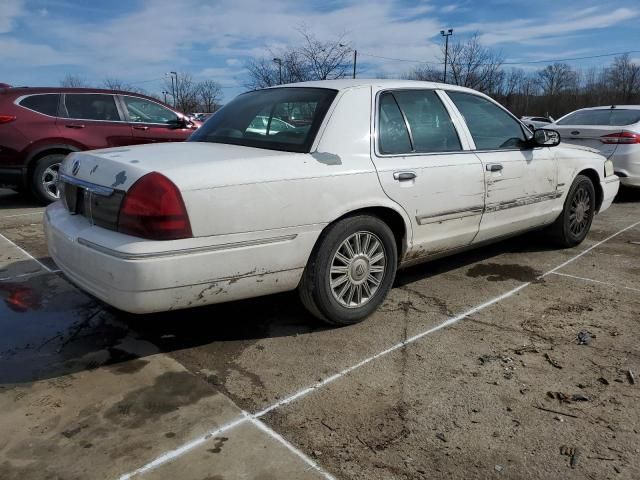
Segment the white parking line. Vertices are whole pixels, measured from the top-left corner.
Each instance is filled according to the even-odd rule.
[[[557,275],[594,283],[602,284],[616,288],[620,288],[635,291],[640,292],[640,289],[624,286],[618,285],[608,282],[577,276],[564,273],[556,272],[551,272],[555,275]]]
[[[43,271],[41,271],[21,274],[13,276],[5,277],[0,278],[0,281],[12,281],[12,280],[24,278],[29,277],[39,276],[39,275],[60,273],[62,271],[58,269],[55,270]]]
[[[42,211],[37,211],[39,212],[34,212],[19,214],[15,214],[11,215],[3,216],[0,217],[0,220],[8,218],[12,218],[25,216],[43,214],[44,212]]]
[[[54,271],[41,262],[34,257],[21,247],[10,240],[5,236],[2,234],[0,234],[0,237],[14,246],[22,253],[37,263],[44,269],[51,273]]]
[[[319,465],[289,442],[279,434],[273,430],[264,423],[257,419],[253,416],[249,416],[249,421],[261,430],[268,434],[272,438],[276,440],[285,446],[289,450],[308,464],[310,468],[316,471],[328,480],[337,480],[333,476],[321,468]]]
[[[276,409],[301,398],[341,378],[351,372],[371,362],[435,332],[452,325],[469,316],[510,297],[529,286],[533,282],[526,282],[508,291],[439,324],[427,330],[415,335],[357,363],[321,381],[315,383],[296,392],[252,415],[244,413],[240,418],[228,425],[225,431],[247,421],[256,420]],[[206,435],[162,455],[139,469],[120,477],[120,480],[127,480],[138,474],[155,468],[167,462],[180,456],[204,442],[213,435],[220,433],[218,428]],[[640,224],[639,221],[600,241],[554,268],[537,277],[542,278],[571,263],[597,247],[626,231]]]

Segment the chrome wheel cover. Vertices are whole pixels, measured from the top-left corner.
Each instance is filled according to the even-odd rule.
[[[61,165],[60,163],[56,163],[47,167],[42,174],[41,179],[41,183],[45,192],[53,198],[58,199],[59,195],[58,183],[59,169]]]
[[[348,308],[358,308],[369,302],[378,289],[384,277],[387,258],[384,246],[378,237],[371,232],[361,231],[353,234],[343,241],[336,251],[331,261],[329,277],[330,286],[333,296],[341,306]]]
[[[587,190],[583,187],[579,187],[574,194],[571,204],[569,214],[569,228],[572,234],[576,236],[582,235],[589,224],[591,216],[591,199]]]

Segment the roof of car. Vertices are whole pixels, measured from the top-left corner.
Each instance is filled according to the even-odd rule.
[[[158,103],[164,104],[163,102],[150,96],[134,92],[119,90],[115,90],[95,88],[80,88],[58,87],[30,87],[22,86],[20,87],[12,87],[0,89],[0,92],[14,94],[18,96],[32,94],[55,93],[79,93],[114,94],[131,95],[151,100]],[[167,107],[171,108],[168,104]]]
[[[299,87],[322,88],[341,90],[349,89],[354,87],[367,86],[382,88],[421,88],[432,89],[436,88],[440,89],[464,91],[477,93],[476,91],[468,88],[444,83],[420,81],[414,80],[386,79],[338,79],[336,80],[328,80],[301,82],[281,85],[270,88],[289,87]]]
[[[640,105],[608,105],[606,106],[588,107],[576,110],[577,111],[591,110],[612,109],[634,109],[632,110],[640,109]]]

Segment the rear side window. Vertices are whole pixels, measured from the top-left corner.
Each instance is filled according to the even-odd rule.
[[[65,107],[68,118],[77,119],[111,121],[121,121],[113,95],[103,94],[65,94]]]
[[[399,107],[392,93],[388,92],[382,94],[380,98],[379,127],[379,147],[382,154],[394,154],[409,153],[412,149],[409,134],[403,117]]]
[[[485,98],[476,95],[460,92],[449,91],[447,93],[463,116],[478,150],[492,150],[520,148],[524,145],[525,139],[521,124],[504,110]]]
[[[43,94],[41,95],[33,95],[26,97],[19,102],[19,105],[31,110],[50,116],[58,116],[58,108],[60,96],[59,94]]]
[[[392,92],[409,125],[414,152],[421,153],[461,151],[461,145],[455,128],[447,111],[434,90],[401,90]]]

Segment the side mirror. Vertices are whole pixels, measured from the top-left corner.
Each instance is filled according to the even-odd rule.
[[[556,146],[560,143],[561,139],[559,132],[549,129],[538,129],[534,131],[533,141],[536,146],[543,146],[552,147]]]

